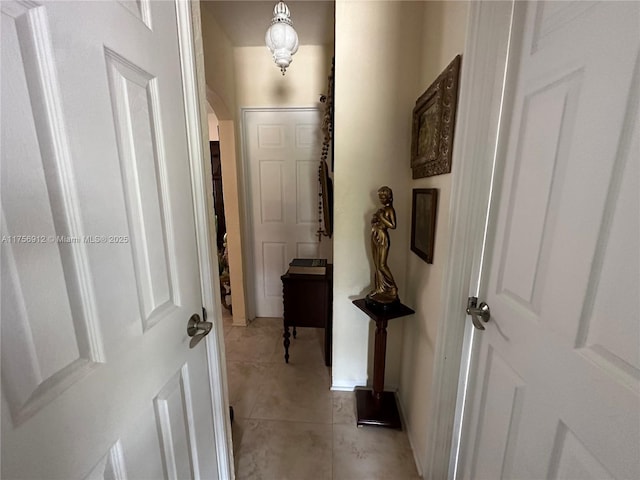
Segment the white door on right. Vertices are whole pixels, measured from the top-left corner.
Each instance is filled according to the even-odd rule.
[[[459,478],[478,480],[515,479],[640,479],[640,151],[638,114],[640,75],[640,2],[541,2],[516,2],[504,118],[498,153],[502,176],[494,188],[496,197],[482,296],[492,310],[485,331],[477,331]]]

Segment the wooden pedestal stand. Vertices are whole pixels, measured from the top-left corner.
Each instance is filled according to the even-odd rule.
[[[359,299],[351,302],[376,322],[373,381],[373,388],[360,387],[356,388],[357,426],[368,425],[382,426],[392,428],[401,429],[401,423],[394,392],[385,392],[384,388],[387,324],[389,320],[409,315],[415,313],[412,309],[402,304],[392,311],[388,312],[379,312],[368,307],[365,303],[365,299]]]

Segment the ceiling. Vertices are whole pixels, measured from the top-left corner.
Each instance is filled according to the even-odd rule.
[[[213,15],[234,46],[265,46],[265,33],[273,17],[273,11],[276,1],[240,0],[230,1],[202,0],[201,4]],[[291,19],[298,34],[300,45],[332,45],[334,40],[334,1],[293,0],[285,2],[291,11]]]

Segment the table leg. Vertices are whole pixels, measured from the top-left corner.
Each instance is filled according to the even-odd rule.
[[[283,344],[284,344],[285,353],[284,358],[285,358],[285,362],[288,363],[289,358],[289,354],[288,350],[290,345],[290,337],[289,326],[285,324],[284,328],[284,332],[283,336],[284,340]]]
[[[330,320],[324,330],[324,348],[325,366],[332,366],[332,325]]]
[[[294,339],[297,338],[297,333],[296,326],[293,326],[293,335]]]

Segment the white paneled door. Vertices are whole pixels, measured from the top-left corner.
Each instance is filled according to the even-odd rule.
[[[638,321],[640,281],[640,155],[638,112],[639,99],[640,2],[539,2],[515,2],[507,91],[498,156],[502,180],[496,183],[495,221],[487,258],[486,280],[479,296],[490,305],[491,317],[484,331],[476,331],[476,348],[459,477],[469,479],[640,479],[640,325]]]
[[[143,1],[108,2],[2,2],[1,160],[2,281],[1,285],[2,343],[2,478],[55,479],[217,478],[211,397],[204,341],[190,351],[186,328],[189,316],[202,310],[175,3]]]
[[[320,115],[318,109],[284,109],[280,110],[245,110],[244,115],[245,144],[248,162],[248,184],[252,218],[254,269],[255,312],[257,317],[281,317],[283,312],[282,283],[280,278],[286,271],[292,258],[315,258],[321,255],[317,234],[318,228],[318,198],[319,190],[318,171],[321,149]],[[323,247],[329,243],[325,239]]]

